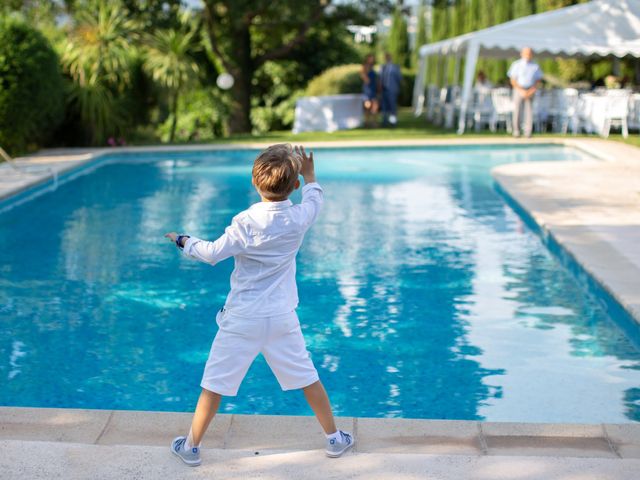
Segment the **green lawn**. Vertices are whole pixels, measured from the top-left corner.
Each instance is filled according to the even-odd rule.
[[[399,123],[397,128],[372,128],[368,129],[362,128],[350,130],[337,131],[332,133],[322,132],[307,132],[294,135],[290,130],[270,132],[262,135],[237,134],[227,138],[215,139],[204,143],[241,143],[252,142],[279,143],[286,142],[293,143],[345,141],[390,140],[417,139],[453,139],[462,138],[455,133],[455,131],[429,125],[423,117],[415,118],[410,108],[406,107],[399,110]],[[505,138],[509,136],[503,129],[495,133],[486,130],[478,133],[473,131],[464,134],[464,138]],[[609,139],[640,146],[640,138],[636,133],[625,140],[620,134],[612,134]],[[563,138],[561,134],[546,134],[541,138]],[[576,137],[593,137],[593,135],[579,135]]]

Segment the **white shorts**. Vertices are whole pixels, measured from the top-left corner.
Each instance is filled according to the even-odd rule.
[[[214,339],[201,381],[201,387],[224,396],[235,396],[250,366],[258,354],[262,353],[283,390],[291,390],[307,387],[320,379],[307,350],[297,315],[295,311],[277,316],[251,318],[234,316],[226,310],[217,313],[216,319],[219,329]]]

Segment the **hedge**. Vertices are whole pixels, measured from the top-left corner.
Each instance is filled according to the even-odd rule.
[[[47,40],[41,33],[18,18],[11,16],[0,18],[0,146],[14,155],[37,147],[48,138],[64,117],[64,85],[57,55]]]
[[[356,64],[348,64],[330,68],[314,78],[307,84],[306,95],[311,96],[317,96],[343,94],[353,94],[362,92],[362,81],[359,74],[362,65]],[[415,72],[408,69],[402,69],[402,82],[400,95],[398,101],[400,106],[410,106],[412,101],[413,86],[415,79]],[[381,67],[379,65],[377,71],[380,71]]]

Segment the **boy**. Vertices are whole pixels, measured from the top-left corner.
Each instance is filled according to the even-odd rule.
[[[222,396],[235,396],[246,373],[258,353],[262,353],[283,390],[302,389],[307,400],[327,436],[326,455],[337,458],[355,443],[351,435],[336,428],[328,397],[306,348],[295,309],[298,305],[295,258],[306,232],[316,219],[323,201],[323,192],[315,178],[313,153],[307,156],[303,147],[293,149],[289,144],[278,144],[268,148],[256,158],[252,172],[252,182],[262,200],[235,216],[223,235],[213,243],[173,232],[166,234],[187,256],[213,265],[229,257],[234,256],[235,267],[231,277],[231,291],[216,318],[219,328],[212,345],[201,383],[202,388],[188,436],[174,438],[170,450],[190,466],[200,465],[200,443],[209,424],[218,410]],[[288,196],[300,186],[299,175],[304,179],[302,204],[293,205]]]

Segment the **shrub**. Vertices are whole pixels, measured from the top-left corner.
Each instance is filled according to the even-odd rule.
[[[311,96],[317,96],[343,94],[356,94],[362,92],[362,81],[359,74],[362,65],[354,64],[349,64],[330,68],[310,81],[306,90],[306,95]],[[398,100],[399,106],[410,106],[412,101],[413,88],[415,79],[415,72],[408,69],[402,69],[402,81],[400,94]],[[380,64],[377,68],[379,72],[381,68]]]
[[[64,85],[57,56],[50,44],[41,33],[16,17],[0,18],[0,146],[14,154],[36,148],[48,139],[55,128],[64,117]]]
[[[362,92],[362,81],[359,74],[362,65],[356,64],[347,64],[329,68],[319,75],[310,80],[307,86],[306,94],[309,96],[315,96],[358,93]]]

